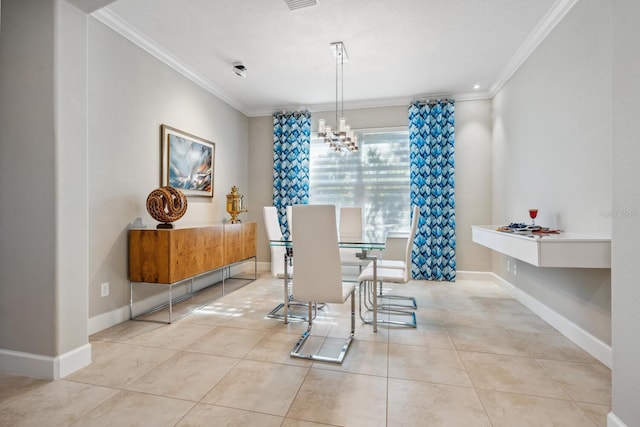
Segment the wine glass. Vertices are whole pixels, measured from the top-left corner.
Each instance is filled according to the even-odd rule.
[[[535,218],[536,218],[538,213],[538,209],[529,209],[529,215],[532,220],[532,225],[535,226]]]

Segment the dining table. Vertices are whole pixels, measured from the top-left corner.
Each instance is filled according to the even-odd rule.
[[[288,323],[291,316],[290,311],[291,297],[289,293],[289,266],[294,257],[294,242],[291,240],[269,240],[269,246],[283,246],[286,248],[284,256],[283,298],[283,302],[279,304],[269,313],[269,317],[282,319],[284,323]],[[386,239],[375,238],[369,238],[358,241],[339,241],[337,246],[341,249],[357,249],[356,257],[363,261],[370,261],[373,271],[373,283],[377,283],[377,267],[378,255],[371,251],[383,251],[386,246]],[[373,289],[370,296],[373,302],[372,313],[372,321],[365,320],[360,309],[360,317],[366,323],[371,323],[373,326],[373,331],[377,332],[378,319],[377,304],[377,293],[374,287],[365,287],[365,289]],[[280,315],[276,313],[280,310],[284,312]],[[307,318],[297,317],[301,320]]]

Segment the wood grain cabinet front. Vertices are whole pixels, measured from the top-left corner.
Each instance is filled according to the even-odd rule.
[[[256,256],[256,235],[257,227],[256,223],[242,223],[238,224],[224,224],[224,263],[227,265],[242,261]]]
[[[224,224],[199,227],[162,230],[146,229],[129,229],[129,278],[131,282],[171,284],[256,256],[256,223]]]
[[[173,305],[214,284],[194,289],[194,277],[254,258],[254,271],[253,278],[231,277],[231,268],[222,272],[222,294],[225,294],[225,281],[231,278],[244,280],[250,282],[257,278],[256,245],[256,223],[224,224],[196,227],[169,229],[129,229],[129,273],[131,297],[130,302],[131,319],[158,321],[145,317],[168,306],[167,323],[172,323],[176,318],[173,313]],[[149,284],[166,286],[169,290],[167,302],[149,309],[140,314],[135,314],[134,301],[134,284],[142,285]],[[174,294],[173,289],[181,286],[181,291]],[[180,314],[177,318],[185,317],[189,311]]]

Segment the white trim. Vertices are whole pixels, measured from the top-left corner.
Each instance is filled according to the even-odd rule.
[[[271,270],[271,263],[269,262],[258,262],[257,265],[257,269],[259,273],[262,272],[270,272]]]
[[[91,362],[91,344],[86,344],[82,346],[56,357],[35,354],[10,350],[0,349],[0,372],[12,373],[27,376],[52,380],[57,380],[66,376],[90,364]]]
[[[88,334],[91,335],[116,325],[125,321],[130,320],[131,316],[130,306],[126,305],[88,319]],[[165,292],[159,292],[142,300],[135,301],[137,311],[143,312],[161,304],[166,303],[166,297]],[[231,266],[231,274],[234,275],[251,272],[253,271],[253,260],[249,260]],[[203,286],[198,286],[197,279],[194,282],[194,292],[210,286],[211,276],[216,274],[220,276],[219,280],[215,279],[214,285],[218,285],[221,280],[222,268],[203,275],[207,278],[207,284]],[[266,262],[258,262],[257,265],[258,272],[270,271],[270,263]],[[175,291],[175,298],[184,294],[184,288],[180,286],[176,286]]]
[[[438,99],[452,98],[459,101],[485,100],[493,98],[487,91],[476,91],[456,94],[424,94],[411,97],[404,97],[380,99],[355,101],[344,101],[344,110],[379,108],[399,106],[409,107],[412,102],[417,100]],[[331,111],[335,111],[335,103],[321,103],[323,104],[302,105],[289,105],[276,108],[275,111],[308,110],[313,113]],[[268,116],[272,115],[274,110],[250,110],[247,117],[253,117]]]
[[[283,109],[308,109],[313,112],[334,110],[334,104],[319,104],[311,106],[285,106],[271,110],[253,110],[229,94],[222,88],[184,63],[146,36],[136,28],[111,11],[108,7],[103,7],[90,15],[143,49],[159,60],[180,73],[185,77],[247,116],[252,117],[269,116],[275,111]],[[445,95],[460,101],[486,99],[492,99],[527,59],[577,2],[579,0],[557,0],[552,7],[533,30],[503,68],[488,92],[481,91]],[[411,98],[396,98],[354,101],[345,104],[346,109],[360,109],[397,106],[401,105],[408,106],[414,99],[438,97],[435,95],[418,95]]]
[[[88,319],[88,334],[91,335],[121,323],[130,319],[130,309],[129,304],[102,314],[92,317]]]
[[[82,346],[61,355],[57,357],[58,363],[57,371],[58,377],[54,378],[55,379],[63,378],[82,368],[91,364],[92,360],[91,344],[88,343]]]
[[[264,110],[252,110],[240,101],[231,96],[223,89],[182,62],[145,35],[106,7],[92,13],[92,16],[170,67],[174,69],[193,82],[247,116],[252,117],[270,116],[275,111],[297,109],[308,109],[313,112],[332,111],[335,107],[335,103],[330,103],[305,106],[295,105],[283,106],[279,108]],[[494,95],[485,91],[476,91],[454,94],[438,94],[418,95],[410,98],[408,97],[345,102],[345,109],[361,109],[400,106],[409,106],[412,101],[419,99],[450,97],[460,101],[491,99]]]
[[[148,38],[136,28],[105,7],[91,14],[95,18],[121,35],[152,55],[159,60],[175,70],[193,82],[247,116],[249,116],[246,106],[238,100],[232,97],[221,88],[188,66],[183,63],[173,55],[165,50],[152,40]]]
[[[622,422],[612,411],[608,413],[607,418],[607,427],[627,427],[625,423],[623,422]]]
[[[556,2],[534,29],[501,71],[496,82],[490,87],[489,94],[492,99],[498,92],[509,80],[548,35],[564,17],[577,2],[579,0],[557,0]]]
[[[231,265],[231,277],[239,274],[248,273],[253,273],[254,269],[254,262],[257,270],[258,266],[257,260],[250,259]]]
[[[50,356],[45,356],[22,352],[0,349],[0,372],[10,373],[46,379],[54,379],[54,358]]]
[[[605,343],[568,319],[554,311],[550,308],[504,279],[494,273],[490,273],[493,277],[493,281],[506,292],[524,305],[537,315],[548,323],[577,345],[597,359],[611,369],[613,356],[611,346]]]
[[[489,281],[494,281],[494,274],[490,272],[474,271],[456,271],[456,280],[468,280]]]

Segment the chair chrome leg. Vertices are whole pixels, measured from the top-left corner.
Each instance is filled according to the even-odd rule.
[[[315,310],[316,305],[309,302],[308,305],[308,312],[309,320],[307,329],[299,339],[291,351],[290,356],[309,360],[325,362],[341,364],[343,361],[354,337],[355,327],[355,305],[354,294],[352,291],[351,296],[351,330],[349,336],[342,346],[340,353],[337,357],[331,357],[314,354],[310,354],[302,353],[302,348],[308,337],[310,337],[313,321],[312,306]]]
[[[285,291],[285,296],[287,296],[288,304],[287,313],[286,317],[284,314],[278,312],[283,309],[285,305],[284,303],[280,303],[273,308],[269,313],[267,313],[266,317],[276,319],[285,320],[285,323],[287,323],[289,319],[296,321],[306,321],[307,317],[300,315],[291,314],[289,309],[293,306],[298,307],[306,307],[308,304],[294,300],[293,296],[290,292],[291,283],[291,279],[287,279],[287,285]],[[325,303],[318,303],[316,309],[316,310],[325,308]],[[285,259],[285,269],[287,264]]]
[[[389,294],[384,294],[382,290],[383,288],[383,284],[380,280],[377,287],[376,285],[374,288],[379,288],[377,298],[378,300],[382,299],[401,300],[409,301],[409,304],[396,304],[391,302],[383,303],[378,303],[378,309],[381,310],[390,309],[394,307],[398,309],[417,309],[417,304],[415,298],[410,296],[393,295]],[[368,304],[372,304],[371,299]],[[372,309],[369,305],[368,308],[370,310]]]
[[[354,296],[355,290],[351,295],[351,329],[350,336],[353,337],[355,332],[355,294]]]
[[[402,304],[390,303],[392,302],[381,304],[383,305],[402,308],[417,309],[417,304],[415,298],[410,296],[406,296],[387,294],[378,295],[378,299],[384,299],[395,300],[408,301],[410,304]]]
[[[367,296],[363,294],[369,293],[367,291],[367,283],[368,282],[364,281],[359,283],[359,287],[358,291],[359,297],[359,305],[358,310],[360,319],[364,322],[367,323],[366,319],[363,316],[363,312],[362,308],[363,304],[363,299],[365,302],[364,304],[367,311],[371,311],[368,306],[367,308],[366,301]]]
[[[289,296],[289,313],[287,317],[291,320],[298,321],[307,321],[308,317],[300,315],[292,314],[291,309],[292,306],[301,307],[306,307],[307,304],[299,302],[295,302],[292,296]],[[276,319],[284,319],[284,315],[278,312],[283,309],[285,303],[280,303],[270,311],[265,317]],[[313,318],[315,319],[318,309],[324,309],[326,305],[325,303],[314,303],[314,313]]]
[[[411,296],[407,296],[388,294],[383,294],[383,283],[379,282],[378,298],[394,299],[395,300],[409,301],[409,305],[403,304],[397,304],[387,303],[386,306],[393,306],[401,308],[408,308],[417,309],[417,303],[415,298]]]
[[[388,319],[378,319],[377,322],[378,325],[389,325],[406,327],[417,328],[417,321],[415,315],[416,314],[412,312],[405,314],[411,317],[411,321],[405,321],[407,322]],[[365,319],[361,314],[361,318],[364,324],[372,324],[375,322],[371,319]]]
[[[392,309],[378,306],[378,313],[382,312],[385,313],[410,316],[410,321],[403,321],[377,318],[377,325],[387,324],[388,325],[408,327],[417,328],[417,321],[415,313],[413,311],[409,311],[396,309]],[[373,311],[372,307],[367,306],[367,299],[370,292],[377,292],[377,286],[368,281],[364,281],[360,283],[359,294],[359,315],[364,324],[373,324],[375,320],[371,319],[365,318],[362,311],[362,301],[365,301],[364,305],[367,311]],[[374,303],[369,299],[370,304]]]
[[[365,281],[364,284],[365,282],[364,288],[365,286],[364,304],[366,308],[369,312],[373,310],[373,301],[371,295],[370,287],[371,285],[370,281]]]

